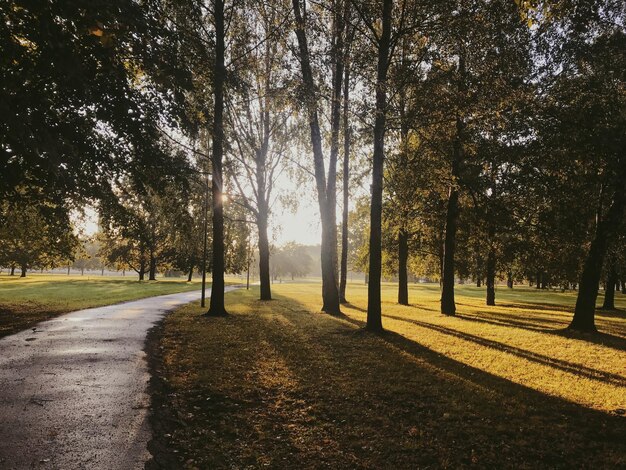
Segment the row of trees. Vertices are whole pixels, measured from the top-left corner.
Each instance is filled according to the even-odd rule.
[[[367,329],[382,330],[380,285],[385,257],[397,263],[400,303],[407,303],[407,274],[410,263],[442,280],[441,312],[455,315],[454,283],[459,276],[487,281],[487,304],[495,303],[495,279],[504,272],[509,281],[531,276],[544,282],[578,284],[579,295],[571,328],[593,331],[596,295],[603,270],[614,280],[623,260],[625,186],[624,137],[625,6],[617,0],[510,1],[334,0],[311,2],[304,0],[186,0],[182,2],[114,0],[103,4],[54,1],[40,8],[19,0],[0,6],[5,21],[0,25],[3,90],[0,129],[2,202],[61,207],[98,200],[104,233],[112,239],[127,239],[142,272],[164,255],[161,241],[173,237],[189,247],[209,203],[211,216],[211,315],[224,315],[224,272],[227,268],[228,220],[252,222],[257,229],[262,300],[271,299],[268,231],[277,199],[284,197],[277,183],[284,172],[298,173],[315,185],[322,230],[322,311],[337,315],[345,298],[350,238],[363,240],[369,280]],[[371,180],[367,202],[355,205],[368,214],[367,235],[350,232],[350,199],[367,175]],[[339,184],[343,209],[340,244],[337,221]],[[198,254],[190,249],[181,265],[190,268]],[[210,177],[211,197],[204,190]]]

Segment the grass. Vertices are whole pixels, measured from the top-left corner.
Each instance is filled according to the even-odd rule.
[[[39,322],[64,313],[85,308],[108,305],[125,301],[159,295],[200,289],[200,283],[196,281],[188,283],[181,279],[162,279],[157,281],[141,282],[132,277],[69,276],[32,274],[25,278],[9,276],[0,276],[0,337],[28,328]]]
[[[320,314],[320,286],[308,283],[273,285],[276,301],[261,303],[257,291],[240,290],[227,294],[229,317],[206,319],[196,303],[180,309],[166,319],[150,349],[152,355],[155,440],[151,443],[155,467],[216,468],[445,468],[469,467],[524,468],[618,468],[626,466],[626,326],[624,295],[617,294],[619,311],[598,313],[598,326],[604,333],[596,335],[571,334],[563,330],[571,319],[570,294],[535,292],[530,289],[498,290],[497,307],[484,307],[484,290],[464,285],[457,290],[458,317],[450,318],[438,314],[438,286],[411,286],[411,307],[394,305],[395,287],[386,284],[383,290],[384,335],[373,335],[360,328],[365,320],[366,287],[351,284],[343,318]]]

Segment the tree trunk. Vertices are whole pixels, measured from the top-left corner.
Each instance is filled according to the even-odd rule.
[[[460,163],[462,158],[463,150],[461,136],[462,138],[463,124],[460,118],[456,120],[457,136],[454,143],[454,151],[452,165],[452,175],[455,180],[450,187],[447,207],[443,265],[442,282],[441,309],[441,313],[445,315],[455,315],[456,311],[454,292],[455,262],[455,253],[457,222],[459,214],[458,200],[459,196],[457,187]]]
[[[146,272],[145,265],[145,260],[142,251],[141,255],[140,264],[138,275],[139,275],[139,280],[142,281],[144,280],[145,272]]]
[[[317,104],[317,100],[305,29],[305,22],[301,12],[299,0],[292,0],[295,19],[295,31],[298,43],[303,83],[307,94],[306,103],[314,161],[314,169],[322,229],[321,257],[322,277],[322,294],[323,302],[322,311],[332,314],[340,314],[339,287],[337,276],[337,238],[336,215],[336,168],[338,147],[339,111],[340,103],[342,68],[341,59],[338,53],[339,44],[335,44],[335,68],[333,72],[333,81],[331,119],[331,148],[327,183],[322,147],[322,139],[319,124]],[[340,26],[336,23],[335,28],[335,35]],[[341,34],[336,39],[340,42]]]
[[[614,260],[610,260],[609,271],[607,277],[607,285],[605,291],[604,300],[603,304],[601,308],[604,310],[615,310],[615,287],[618,282],[618,276]]]
[[[537,271],[536,280],[536,289],[541,289],[541,285],[542,273],[541,271]]]
[[[224,99],[224,83],[226,78],[225,61],[225,33],[224,10],[224,0],[215,0],[214,5],[215,51],[215,60],[213,71],[214,102],[212,156],[212,193],[213,211],[212,270],[212,282],[209,311],[205,315],[216,316],[226,315],[224,296],[224,225],[222,192],[223,188],[222,167],[224,131],[223,121]]]
[[[495,285],[496,265],[496,261],[495,250],[491,247],[490,247],[487,260],[487,265],[486,267],[487,271],[486,284],[487,288],[486,297],[486,305],[491,306],[495,306]]]
[[[351,140],[349,121],[349,89],[350,69],[346,52],[345,62],[344,92],[343,95],[343,121],[344,143],[342,186],[343,196],[342,219],[341,261],[340,274],[340,285],[339,294],[341,303],[347,303],[346,295],[347,279],[348,239],[349,183],[349,172],[350,138]],[[350,5],[350,1],[345,0],[346,6]],[[348,48],[348,44],[346,44],[346,49]]]
[[[20,277],[26,277],[27,270],[27,266],[25,265],[21,265],[21,273]]]
[[[152,252],[150,254],[149,275],[149,280],[152,281],[156,280],[156,268],[157,262],[156,258]]]
[[[622,279],[621,282],[621,292],[622,294],[626,294],[626,279]]]
[[[495,306],[495,287],[496,265],[496,256],[494,244],[494,240],[496,231],[495,223],[491,222],[488,227],[488,243],[489,249],[487,258],[486,275],[486,305],[491,306]]]
[[[84,276],[84,267],[81,267],[81,276]]]
[[[68,264],[67,269],[67,274],[69,277],[71,270],[71,264]]]
[[[191,263],[188,273],[187,282],[191,282],[193,277],[194,265],[196,263],[192,262]]]
[[[507,287],[511,289],[512,289],[514,285],[513,276],[512,272],[508,270],[507,275]]]
[[[259,213],[258,226],[259,238],[258,242],[259,254],[259,265],[260,287],[260,300],[271,300],[270,267],[270,251],[267,230],[267,216]]]
[[[398,261],[399,259],[398,272],[399,283],[398,292],[398,303],[402,305],[408,305],[408,277],[407,266],[409,250],[408,247],[408,234],[404,229],[400,229],[398,236]]]
[[[483,272],[482,263],[483,262],[481,254],[480,245],[477,240],[475,244],[476,266],[476,288],[480,288],[482,284],[482,276]]]
[[[382,262],[382,205],[384,154],[384,144],[387,102],[387,75],[390,56],[392,0],[383,0],[382,17],[382,29],[378,47],[375,117],[371,201],[370,222],[370,246],[367,319],[366,328],[372,331],[382,331],[381,286]]]
[[[569,328],[580,331],[597,331],[595,325],[595,304],[597,298],[602,267],[607,248],[615,230],[621,222],[624,214],[624,201],[626,189],[623,180],[619,180],[612,203],[604,219],[602,219],[602,206],[599,207],[595,235],[593,239],[584,265],[579,284],[579,289],[573,318]]]
[[[15,271],[16,267],[15,264],[12,264],[10,267],[10,275],[13,276],[15,275]]]

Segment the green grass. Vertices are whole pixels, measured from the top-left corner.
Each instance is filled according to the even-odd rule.
[[[386,284],[383,289],[384,335],[365,333],[366,285],[350,285],[343,318],[319,313],[321,287],[310,283],[274,284],[274,302],[258,302],[258,290],[227,293],[228,318],[206,318],[196,303],[179,310],[165,319],[153,364],[162,387],[155,387],[156,460],[185,468],[395,468],[620,468],[626,466],[626,337],[625,296],[617,294],[619,311],[597,313],[601,334],[574,334],[564,330],[571,318],[571,294],[499,288],[496,307],[484,307],[484,290],[462,285],[457,289],[458,317],[439,315],[439,286],[410,286],[411,307],[395,305],[396,287]]]
[[[0,276],[0,337],[25,329],[39,322],[63,313],[86,308],[106,305],[153,296],[200,289],[200,283],[196,280],[189,284],[183,279],[163,279],[156,281],[137,281],[135,277],[68,276],[54,275],[42,275],[32,274],[25,278],[9,276]]]

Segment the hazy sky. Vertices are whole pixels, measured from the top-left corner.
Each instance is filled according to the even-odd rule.
[[[321,243],[321,229],[318,210],[315,206],[315,201],[311,201],[309,197],[303,197],[296,212],[286,211],[279,207],[275,209],[275,211],[272,221],[271,233],[269,234],[271,243],[281,246],[288,242],[293,241],[305,245],[316,245]],[[83,227],[86,234],[91,235],[97,231],[97,214],[93,208],[87,208],[85,221],[76,223]]]

